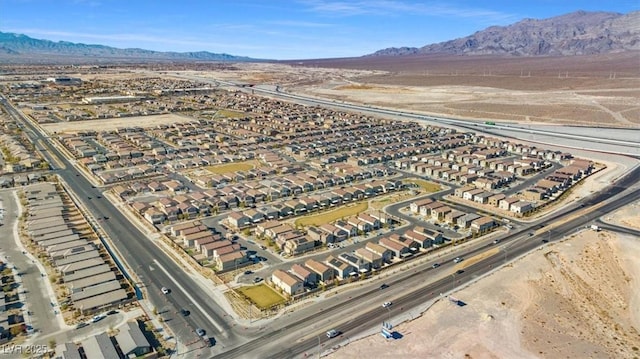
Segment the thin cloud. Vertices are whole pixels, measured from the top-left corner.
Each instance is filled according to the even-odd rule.
[[[267,24],[284,26],[299,27],[315,28],[330,27],[335,26],[334,24],[313,22],[299,21],[280,20],[278,21],[272,21],[266,22]]]
[[[498,11],[479,8],[461,6],[457,7],[441,3],[413,3],[401,1],[386,0],[370,1],[352,1],[314,0],[303,0],[300,2],[307,6],[309,11],[315,12],[320,14],[336,16],[377,15],[397,16],[403,14],[409,14],[431,16],[439,16],[469,18],[476,18],[485,21],[502,22],[516,19],[515,15]]]

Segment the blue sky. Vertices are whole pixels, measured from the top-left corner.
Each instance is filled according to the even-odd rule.
[[[411,46],[419,47],[468,35],[492,25],[507,25],[525,18],[546,18],[578,10],[628,13],[640,9],[639,0],[594,1],[590,0],[503,0],[481,1],[447,0],[425,1],[395,0],[200,0],[158,0],[152,1],[128,0],[0,0],[0,31],[21,33],[37,38],[107,45],[122,48],[134,47],[162,51],[203,51],[272,59],[303,59],[360,56],[388,47]]]

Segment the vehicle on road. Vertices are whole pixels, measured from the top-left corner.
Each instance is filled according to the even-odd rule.
[[[185,316],[185,317],[190,315],[190,311],[186,309],[185,310],[184,308],[180,310],[181,315],[184,316]]]
[[[258,283],[262,281],[264,279],[260,277],[255,277],[254,279],[254,283]]]
[[[548,239],[544,239],[543,238],[542,243],[547,243],[550,241]]]
[[[245,275],[249,275],[253,273],[251,270],[246,270],[244,273]]]
[[[332,329],[326,332],[326,336],[331,339],[339,335],[339,331],[335,330],[336,329]]]
[[[89,326],[89,323],[83,322],[78,324],[77,324],[75,328],[75,329],[79,329]]]
[[[495,244],[500,243],[500,239],[495,239],[493,242],[493,244]]]
[[[441,265],[439,263],[435,263],[432,265],[432,269],[433,267],[434,269],[439,267]]]
[[[105,316],[103,315],[97,315],[92,318],[92,323],[96,323],[105,318]]]
[[[463,259],[462,257],[457,257],[452,261],[455,263],[459,263],[464,260]]]
[[[387,301],[388,302],[384,302],[382,305],[383,308],[386,308],[391,306],[392,304],[392,302],[391,301]]]
[[[112,315],[120,313],[116,310],[112,310],[108,312],[107,311],[107,315]]]
[[[534,236],[534,233],[533,232],[529,232],[528,236],[529,234],[529,237]]]
[[[457,269],[456,274],[460,274],[464,273],[464,270],[458,270]]]
[[[167,287],[162,287],[161,290],[163,294],[168,294],[170,293],[170,289],[166,288]]]
[[[381,290],[385,289],[389,287],[389,284],[388,286],[385,282],[385,284],[380,285],[379,289],[380,287],[380,291]]]
[[[201,328],[197,328],[195,331],[198,336],[203,337],[206,335],[206,331],[205,330]]]

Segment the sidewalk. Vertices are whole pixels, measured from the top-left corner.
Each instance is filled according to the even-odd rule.
[[[47,280],[40,281],[41,287],[43,287],[48,297],[47,299],[51,302],[58,327],[62,330],[72,328],[65,323],[62,312],[59,309],[59,305],[55,291],[46,273],[46,269],[38,259],[28,252],[21,241],[19,233],[20,217],[24,212],[23,208],[18,197],[17,191],[13,191],[13,195],[17,211],[17,217],[14,224],[13,231],[13,236],[16,248],[20,250],[24,256],[32,262],[32,264],[36,266],[41,276]],[[20,297],[24,302],[25,306],[24,310],[25,316],[25,324],[29,325],[33,328],[29,308],[29,303],[23,289],[22,295]],[[16,281],[22,282],[22,278],[18,275]],[[33,340],[35,336],[31,336],[28,340]]]

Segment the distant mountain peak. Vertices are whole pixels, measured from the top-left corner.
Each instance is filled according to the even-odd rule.
[[[611,12],[589,12],[580,10],[574,12],[546,19],[535,19],[527,18],[508,26],[492,26],[468,36],[419,48],[411,47],[394,47],[380,50],[368,56],[399,56],[411,54],[428,54],[487,55],[538,56],[596,54],[640,50],[640,11],[623,14]]]

